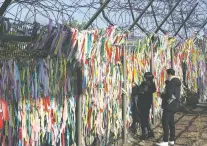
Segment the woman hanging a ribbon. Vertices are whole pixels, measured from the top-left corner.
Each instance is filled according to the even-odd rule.
[[[149,122],[149,118],[150,110],[152,103],[153,94],[156,90],[156,87],[154,81],[153,82],[154,77],[151,72],[146,72],[144,75],[144,79],[145,79],[141,84],[139,88],[139,93],[138,106],[140,110],[140,114],[141,126],[142,134],[140,138],[142,140],[144,140],[148,138],[153,138],[154,136],[154,134],[150,126]]]

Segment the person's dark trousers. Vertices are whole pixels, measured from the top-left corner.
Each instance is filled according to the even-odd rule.
[[[164,135],[163,140],[164,142],[173,141],[175,140],[175,125],[174,118],[175,112],[166,111],[164,110],[163,112],[162,123]],[[168,139],[169,137],[169,129],[170,131],[170,139]]]
[[[138,121],[138,116],[137,118],[138,114],[137,112],[138,112],[136,108],[135,104],[133,104],[132,109],[132,114],[133,122],[131,126],[133,132],[136,132],[136,124]]]
[[[152,132],[149,122],[148,117],[149,119],[150,108],[141,108],[140,111],[140,118],[141,122],[142,134],[146,134],[145,128],[146,129],[147,127],[148,133],[152,133]]]

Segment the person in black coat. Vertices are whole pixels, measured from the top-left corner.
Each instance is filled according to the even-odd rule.
[[[163,146],[174,145],[175,135],[175,128],[174,115],[176,112],[178,108],[180,100],[181,82],[179,78],[175,76],[175,72],[173,69],[169,69],[165,72],[167,72],[167,81],[164,83],[166,84],[165,88],[165,92],[161,94],[162,102],[163,113],[162,120],[163,131],[164,133],[163,142],[159,143],[156,144],[159,146]],[[168,140],[169,133],[169,129],[170,131],[170,137]]]
[[[139,88],[139,91],[138,106],[140,110],[140,114],[141,126],[142,134],[140,138],[141,140],[145,140],[145,139],[154,137],[154,134],[150,126],[149,122],[148,118],[149,120],[150,109],[152,104],[153,98],[153,94],[156,90],[156,87],[154,81],[153,82],[154,77],[151,72],[146,72],[144,75],[144,79],[145,79],[141,84]]]

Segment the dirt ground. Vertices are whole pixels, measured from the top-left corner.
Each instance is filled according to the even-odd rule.
[[[175,117],[176,125],[176,137],[175,146],[207,146],[207,108],[205,107],[198,107],[196,108],[186,112],[181,112],[177,113]],[[123,145],[128,146],[155,146],[155,143],[162,141],[162,135],[163,135],[162,131],[162,127],[161,122],[154,127],[155,138],[150,140],[144,141],[140,141],[138,137],[140,137],[138,135],[128,136],[126,144]]]

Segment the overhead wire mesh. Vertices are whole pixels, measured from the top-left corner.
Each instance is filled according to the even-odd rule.
[[[39,22],[42,24],[48,24],[48,19],[52,19],[56,23],[71,23],[76,20],[80,23],[85,23],[89,21],[92,16],[105,1],[106,0],[13,0],[8,8],[5,13],[4,16],[25,22],[33,23],[35,21]],[[161,28],[162,31],[159,31],[159,33],[168,32],[173,35],[182,23],[195,4],[198,3],[198,6],[187,21],[184,26],[179,33],[177,37],[184,39],[187,37],[191,37],[195,31],[198,31],[207,19],[207,0],[182,0],[175,10],[172,13]],[[126,30],[133,21],[133,17],[136,18],[143,10],[149,1],[143,0],[111,0],[107,6],[92,24],[90,28],[103,28],[109,25],[116,25]],[[178,0],[154,0],[154,1],[151,7],[149,7],[142,17],[138,22],[138,24],[142,28],[136,26],[133,30],[134,34],[141,37],[146,35],[146,32],[153,33],[157,26],[158,26]],[[200,31],[205,32],[207,28],[206,26]]]

